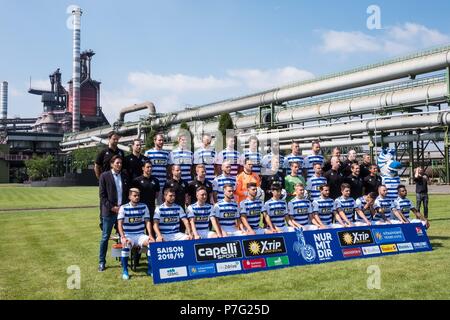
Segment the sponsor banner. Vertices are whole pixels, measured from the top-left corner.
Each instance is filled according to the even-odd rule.
[[[362,255],[362,251],[361,248],[351,248],[349,249],[343,249],[342,251],[343,255],[345,258],[361,256]]]
[[[398,249],[398,251],[413,251],[414,249],[414,248],[411,242],[407,242],[409,243],[398,243],[396,244]]]
[[[258,272],[270,269],[321,263],[360,258],[371,258],[394,253],[398,254],[427,251],[432,249],[426,231],[420,222],[400,225],[387,225],[303,231],[298,230],[294,232],[273,234],[207,239],[151,243],[150,248],[154,283],[161,283],[245,273]]]
[[[373,244],[374,242],[371,232],[369,229],[364,229],[362,230],[348,231],[344,231],[338,232],[340,244],[343,247],[359,245]]]
[[[216,272],[214,264],[202,264],[204,265],[199,264],[197,265],[191,265],[188,267],[190,276],[201,276],[207,274],[213,274]]]
[[[266,258],[267,264],[268,267],[272,267],[285,266],[289,265],[289,260],[288,256],[281,256],[277,257],[270,257]]]
[[[362,247],[362,251],[364,255],[371,255],[380,254],[381,252],[381,251],[378,245],[374,245],[376,246],[372,246]]]
[[[405,240],[402,227],[395,227],[393,228],[381,228],[374,230],[373,229],[375,239],[378,244],[388,243],[399,242],[404,242]]]
[[[265,268],[266,266],[266,262],[264,258],[259,258],[257,259],[243,260],[243,268],[247,270],[252,269],[256,269]]]
[[[219,273],[232,272],[241,271],[242,270],[240,261],[230,261],[228,262],[216,263],[217,271]]]
[[[396,244],[388,244],[386,245],[382,245],[380,246],[381,248],[382,253],[388,253],[397,252],[397,248]]]

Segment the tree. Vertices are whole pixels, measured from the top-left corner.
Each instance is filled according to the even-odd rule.
[[[49,155],[42,157],[35,155],[31,159],[25,160],[25,164],[29,178],[34,181],[39,181],[47,179],[51,174],[51,170],[53,166],[54,162],[54,156]]]
[[[233,121],[229,113],[222,113],[219,118],[219,124],[218,129],[221,134],[222,139],[216,139],[216,149],[218,150],[222,150],[225,148],[226,140],[226,138],[225,140],[227,130],[232,129],[234,129],[234,126]],[[217,145],[217,143],[219,144],[221,145]]]
[[[88,166],[93,164],[100,149],[99,147],[92,147],[90,148],[85,148],[73,150],[71,153],[73,161],[72,161],[74,170],[75,169],[79,169],[80,170],[84,169],[88,169]]]
[[[157,133],[157,131],[152,128],[151,128],[146,132],[144,144],[145,144],[145,150],[148,150],[154,148],[154,139]]]

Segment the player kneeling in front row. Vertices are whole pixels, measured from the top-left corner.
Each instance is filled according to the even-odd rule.
[[[393,201],[387,197],[387,188],[385,185],[381,185],[378,189],[379,196],[375,199],[373,207],[375,211],[375,215],[373,216],[373,220],[375,224],[402,224],[401,219],[399,216],[398,212],[393,210],[394,208]]]
[[[245,235],[244,231],[239,229],[242,225],[239,220],[239,212],[237,203],[234,200],[234,186],[230,184],[225,184],[223,187],[223,191],[224,199],[215,204],[211,217],[211,221],[213,225],[218,237],[239,236]]]
[[[319,187],[320,192],[321,194],[319,198],[313,201],[312,206],[312,213],[311,222],[315,225],[320,229],[335,228],[342,228],[344,224],[341,219],[339,215],[335,211],[335,207],[333,199],[329,198],[330,189],[329,185],[325,184]],[[333,223],[333,215],[334,217],[338,223]]]
[[[196,195],[197,203],[190,205],[187,209],[187,216],[190,222],[191,227],[194,239],[218,238],[217,237],[216,233],[209,230],[209,224],[213,209],[213,206],[207,202],[208,196],[207,189],[203,186],[199,186],[196,191]],[[216,223],[216,221],[213,222]]]
[[[350,198],[351,189],[350,184],[344,182],[341,186],[341,197],[337,198],[334,203],[337,215],[335,215],[340,217],[342,222],[342,227],[354,227],[353,220],[356,206],[355,201],[351,196]]]
[[[377,195],[374,191],[368,194],[361,197],[356,200],[355,205],[356,203],[355,225],[358,226],[375,224],[372,220],[375,213],[375,211],[373,207],[375,199],[377,198]]]
[[[129,198],[130,202],[120,207],[117,218],[118,222],[118,229],[121,237],[122,249],[122,256],[121,260],[122,264],[122,279],[127,280],[129,279],[128,268],[128,261],[131,249],[136,246],[143,247],[148,247],[150,242],[154,242],[155,240],[152,236],[152,230],[150,220],[150,215],[148,207],[146,205],[139,202],[140,198],[140,190],[132,187],[129,191]],[[148,235],[145,234],[145,229],[147,229]],[[148,262],[150,265],[150,257],[148,257]]]
[[[159,242],[166,241],[189,240],[193,239],[190,226],[183,208],[175,203],[175,190],[171,188],[167,188],[164,192],[164,203],[155,210],[154,219],[154,225],[153,225],[156,236],[156,241]],[[180,220],[182,221],[185,227],[186,233],[180,232]]]
[[[271,186],[272,198],[265,203],[263,210],[264,214],[267,215],[267,223],[272,233],[289,232],[295,231],[293,227],[286,226],[286,220],[288,217],[288,210],[287,205],[285,200],[281,200],[282,190],[280,184],[275,184]]]
[[[248,194],[247,199],[243,200],[239,205],[240,213],[240,218],[245,229],[247,235],[251,235],[273,233],[270,229],[261,228],[260,224],[261,216],[263,209],[264,203],[259,199],[257,199],[258,188],[256,183],[252,182],[247,184],[247,190]],[[266,213],[263,216],[267,224],[268,217]]]
[[[311,203],[305,196],[305,189],[303,183],[295,183],[295,196],[288,204],[288,213],[289,217],[288,224],[292,227],[297,228],[301,228],[304,230],[318,230],[317,226],[310,223],[311,209]]]
[[[429,226],[429,221],[418,211],[410,200],[406,198],[407,194],[407,188],[403,185],[399,185],[397,189],[399,196],[394,202],[394,211],[397,211],[398,215],[402,217],[402,223],[422,223],[428,230]],[[416,219],[410,219],[410,211],[412,211],[416,217]]]

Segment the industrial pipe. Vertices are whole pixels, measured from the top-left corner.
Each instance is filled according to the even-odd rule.
[[[155,105],[151,102],[147,102],[149,101],[143,103],[137,104],[121,109],[119,116],[119,121],[123,124],[124,120],[126,114],[146,109],[150,110],[149,111],[149,115],[153,115],[153,117],[156,113],[156,109]]]

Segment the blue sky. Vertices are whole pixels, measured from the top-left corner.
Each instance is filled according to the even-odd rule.
[[[146,100],[153,101],[160,112],[174,111],[185,107],[250,93],[287,83],[339,71],[438,45],[450,43],[450,26],[447,22],[450,1],[367,1],[363,0],[345,1],[296,1],[216,0],[123,1],[109,0],[81,1],[49,0],[40,1],[0,0],[0,79],[10,83],[9,116],[37,116],[42,110],[40,98],[27,93],[30,75],[34,87],[48,86],[48,75],[57,68],[61,68],[64,84],[71,78],[72,33],[66,25],[70,16],[67,12],[68,7],[75,4],[82,7],[82,49],[92,49],[97,53],[93,61],[93,78],[102,82],[101,104],[109,120],[115,120],[121,107]],[[367,9],[371,4],[380,7],[382,29],[367,29]]]

